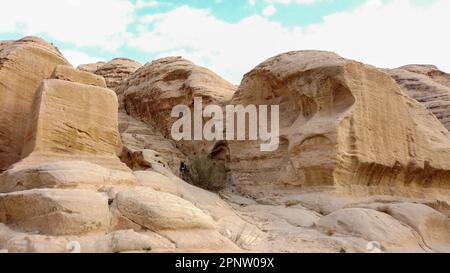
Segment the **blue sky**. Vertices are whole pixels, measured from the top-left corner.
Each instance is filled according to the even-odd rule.
[[[0,39],[17,39],[25,35],[38,35],[56,44],[74,65],[101,60],[109,60],[115,57],[128,57],[143,63],[165,56],[179,55],[211,69],[237,85],[243,75],[259,63],[272,56],[289,50],[316,49],[333,51],[344,56],[382,67],[395,67],[411,63],[433,63],[445,70],[450,70],[449,40],[445,26],[450,26],[450,0],[209,0],[94,0],[17,0],[2,4],[8,11],[0,16]]]

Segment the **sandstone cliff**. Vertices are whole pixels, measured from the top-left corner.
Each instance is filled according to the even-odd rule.
[[[428,195],[448,197],[450,186],[450,135],[440,122],[419,103],[405,95],[389,75],[371,66],[342,58],[333,53],[316,51],[300,51],[279,55],[266,61],[247,74],[233,99],[232,104],[280,105],[281,135],[281,146],[277,152],[263,154],[259,150],[259,143],[245,142],[231,142],[230,149],[232,174],[235,185],[243,191],[258,194],[289,188],[294,189],[321,187],[329,187],[351,194],[386,194],[420,196]]]
[[[171,129],[172,125],[177,119],[171,117],[171,112],[174,106],[179,105],[185,105],[193,108],[194,97],[202,97],[204,105],[213,104],[217,104],[222,105],[230,100],[235,90],[235,87],[208,69],[197,66],[190,62],[179,57],[172,57],[154,61],[141,68],[134,73],[118,87],[117,92],[119,96],[119,100],[123,99],[126,112],[132,116],[142,121],[150,124],[159,129],[166,138],[171,138]],[[202,142],[182,141],[178,143],[179,148],[187,154],[204,149],[209,150],[214,143]]]

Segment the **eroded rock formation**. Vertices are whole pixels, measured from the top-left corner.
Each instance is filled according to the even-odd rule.
[[[119,158],[122,146],[120,140],[117,97],[113,90],[104,88],[103,78],[65,66],[55,66],[48,79],[43,79],[35,92],[21,152],[22,160],[0,174],[0,249],[10,252],[68,252],[73,250],[82,252],[177,251],[241,251],[240,246],[233,242],[231,236],[240,232],[238,227],[245,222],[222,200],[215,194],[204,191],[188,184],[177,177],[170,168],[181,153],[160,135],[127,116],[122,117],[122,130],[128,150],[139,149],[143,155],[136,176]],[[166,187],[159,187],[160,183],[164,183]],[[152,143],[159,139],[160,143]]]
[[[133,73],[143,65],[133,60],[125,58],[116,58],[105,64],[97,68],[94,73],[101,76],[105,78],[107,87],[113,90],[116,90],[119,84],[126,79]]]
[[[106,64],[106,62],[100,61],[99,62],[88,64],[79,65],[77,68],[77,69],[85,72],[94,73],[102,66]]]
[[[117,88],[117,92],[119,96],[119,100],[123,99],[126,112],[137,119],[152,125],[161,131],[166,138],[171,139],[171,129],[173,124],[178,118],[171,118],[171,113],[174,106],[181,105],[193,107],[194,97],[202,97],[204,105],[213,104],[223,105],[230,100],[235,90],[235,87],[211,71],[205,68],[197,66],[190,62],[179,57],[171,57],[158,60],[147,64],[134,73]],[[207,150],[215,144],[211,142],[191,141],[179,141],[178,145],[181,150],[189,154],[195,151]]]
[[[107,186],[124,184],[129,185],[136,184],[136,180],[129,169],[117,158],[117,152],[120,148],[120,136],[118,130],[117,98],[113,91],[108,89],[86,84],[55,79],[43,80],[36,93],[31,113],[31,117],[22,151],[23,160],[12,167],[0,176],[0,192],[8,192],[38,188],[54,188],[93,187],[97,189]],[[75,80],[76,70],[70,72],[69,68],[62,70],[59,66],[55,71],[54,75],[65,74],[64,78]],[[87,76],[83,75],[79,80],[86,81]]]
[[[409,65],[396,69],[388,70],[388,73],[392,76],[408,95],[419,102],[424,104],[444,125],[450,131],[450,75],[439,70],[437,67],[428,65]]]
[[[0,171],[5,170],[11,165],[21,159],[21,151],[31,107],[35,93],[42,80],[48,78],[53,72],[56,65],[68,65],[67,61],[54,46],[39,38],[35,37],[26,37],[20,40],[3,42],[0,46],[0,156]]]
[[[233,99],[232,104],[280,105],[281,145],[277,152],[269,153],[260,152],[259,143],[247,142],[230,142],[232,173],[235,185],[243,191],[259,195],[275,190],[311,187],[331,187],[346,193],[357,194],[385,194],[423,196],[428,194],[448,198],[450,186],[450,135],[440,122],[419,103],[405,95],[389,75],[371,66],[342,58],[333,53],[316,51],[300,51],[279,55],[266,61],[247,74]]]
[[[12,66],[5,70],[0,64],[0,73],[7,71],[12,79],[0,76],[1,98],[14,105],[29,104],[22,142],[17,144],[17,162],[0,174],[0,252],[177,252],[364,252],[383,251],[448,252],[450,248],[450,205],[448,191],[448,133],[430,112],[404,95],[389,76],[375,68],[341,58],[331,53],[310,51],[288,53],[270,59],[247,74],[232,103],[246,104],[279,104],[281,108],[282,142],[279,151],[271,153],[260,152],[260,143],[220,142],[215,145],[214,156],[230,166],[235,185],[246,196],[235,192],[233,188],[225,189],[220,195],[200,189],[180,179],[176,173],[185,156],[172,142],[166,132],[171,127],[170,112],[172,106],[180,103],[191,105],[194,94],[202,96],[205,103],[226,104],[234,88],[211,72],[179,58],[161,59],[140,69],[120,84],[119,93],[132,116],[117,111],[118,101],[115,92],[106,88],[103,77],[70,68],[54,47],[36,38],[26,38],[19,42],[10,41],[0,42],[1,56],[26,64],[38,61],[36,70],[15,71]],[[28,85],[26,96],[14,97],[20,89],[23,78],[25,84],[39,80],[33,91]],[[4,111],[1,120],[18,121],[17,112]],[[1,131],[0,143],[11,143],[11,132]],[[45,56],[55,54],[62,65],[34,55]],[[13,58],[4,52],[16,46],[28,49],[14,51]],[[431,74],[442,83],[444,78]]]

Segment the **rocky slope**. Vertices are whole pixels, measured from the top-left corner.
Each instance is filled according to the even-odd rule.
[[[395,69],[389,70],[388,73],[392,76],[408,95],[419,102],[424,104],[444,125],[450,131],[450,75],[439,70],[435,66],[423,65],[410,65]]]

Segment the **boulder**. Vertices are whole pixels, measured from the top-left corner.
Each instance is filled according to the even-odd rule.
[[[448,252],[450,249],[450,221],[446,216],[431,208],[422,204],[408,203],[397,203],[395,204],[381,204],[377,206],[377,210],[388,214],[399,221],[411,227],[421,236],[428,247],[437,251]]]
[[[26,37],[20,40],[3,42],[0,46],[0,171],[6,170],[11,165],[17,162],[21,159],[21,153],[24,139],[26,132],[26,128],[36,91],[42,80],[50,77],[57,65],[68,65],[67,61],[54,46],[39,38],[35,37]]]
[[[75,235],[106,232],[108,228],[110,220],[108,201],[107,196],[91,191],[77,190],[40,189],[4,194],[0,194],[0,222],[16,228],[25,232],[37,232],[41,234],[58,236],[65,235]]]
[[[98,67],[93,73],[104,77],[106,81],[107,87],[113,90],[116,90],[120,83],[129,77],[133,73],[143,65],[133,60],[125,58],[116,58]]]
[[[345,235],[360,237],[366,240],[380,243],[383,250],[391,251],[412,250],[417,251],[422,250],[423,246],[419,243],[420,241],[412,229],[388,215],[375,210],[359,208],[350,208],[337,211],[320,219],[316,223],[317,228],[330,236]]]
[[[194,97],[201,97],[203,100],[203,105],[214,104],[222,105],[230,100],[235,90],[235,86],[220,77],[211,71],[205,68],[197,66],[191,62],[178,57],[171,57],[154,61],[143,66],[134,73],[119,86],[116,91],[128,114],[137,119],[152,125],[161,131],[164,137],[172,140],[171,133],[172,125],[179,118],[172,118],[171,113],[174,106],[181,105],[185,105],[193,109]],[[202,149],[209,150],[214,144],[213,142],[189,141],[181,141],[176,144],[185,153],[189,153],[201,151]]]
[[[122,215],[136,223],[152,231],[170,230],[199,229],[214,229],[216,225],[212,218],[191,203],[174,195],[155,191],[149,188],[135,188],[122,191],[117,194],[117,206]]]
[[[232,181],[242,193],[265,193],[280,190],[293,190],[303,188],[314,188],[333,189],[346,194],[358,195],[377,194],[448,198],[450,194],[450,132],[422,105],[405,95],[388,74],[374,67],[342,58],[334,53],[317,51],[297,51],[279,55],[262,63],[245,76],[232,101],[232,105],[280,105],[280,145],[275,152],[260,152],[261,141],[229,141]]]
[[[240,252],[242,251],[236,244],[226,237],[222,235],[218,232],[214,230],[197,230],[167,230],[161,231],[162,235],[167,238],[174,243],[178,250],[182,250],[184,252],[201,253],[226,252],[230,253],[235,252]]]

